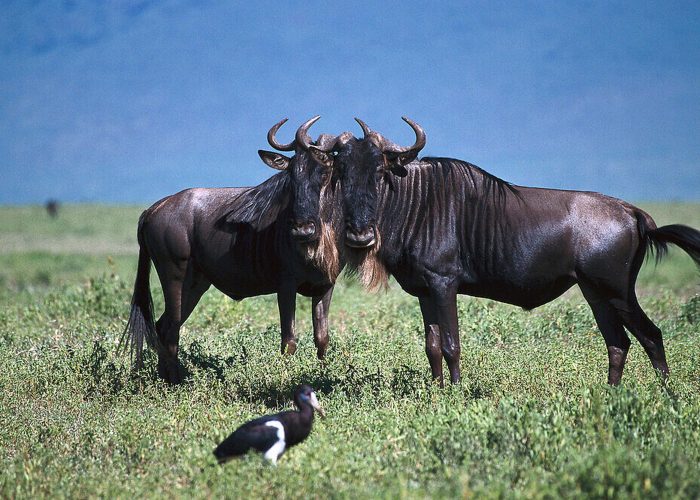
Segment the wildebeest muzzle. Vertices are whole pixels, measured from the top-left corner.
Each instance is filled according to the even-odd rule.
[[[370,224],[361,229],[349,224],[346,226],[346,238],[345,242],[347,246],[355,248],[368,248],[373,246],[376,241],[375,224]]]
[[[315,241],[318,237],[316,224],[310,220],[300,220],[292,219],[290,222],[291,227],[290,232],[292,237],[299,242],[304,243]]]

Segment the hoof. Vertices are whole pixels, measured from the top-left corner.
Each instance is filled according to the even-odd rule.
[[[291,341],[284,344],[282,344],[281,350],[281,354],[289,356],[292,355],[296,352],[297,348],[296,342],[295,341]]]
[[[175,362],[169,361],[159,361],[158,366],[158,373],[161,378],[170,384],[176,385],[182,383],[182,376],[179,364],[176,360]]]

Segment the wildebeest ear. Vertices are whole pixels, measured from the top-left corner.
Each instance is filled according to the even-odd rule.
[[[390,171],[395,175],[399,177],[404,177],[408,175],[408,172],[406,168],[402,165],[394,165],[390,167]]]
[[[393,173],[399,177],[403,177],[407,175],[407,170],[403,167],[415,160],[419,152],[412,150],[404,152],[385,152],[384,154],[388,168]]]
[[[317,147],[312,145],[308,150],[314,159],[320,164],[328,168],[332,168],[334,161],[333,156],[323,151]]]
[[[269,151],[262,150],[258,150],[258,154],[263,161],[265,163],[272,168],[279,170],[286,170],[288,167],[291,160],[287,157],[278,153]]]

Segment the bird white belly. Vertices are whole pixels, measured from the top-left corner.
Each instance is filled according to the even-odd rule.
[[[264,458],[271,461],[272,463],[276,465],[278,457],[284,452],[286,444],[285,437],[285,431],[283,426],[281,422],[274,420],[265,423],[266,426],[276,427],[277,431],[277,442],[264,453]]]

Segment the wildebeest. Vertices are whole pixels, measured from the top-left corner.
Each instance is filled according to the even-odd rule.
[[[653,365],[665,378],[669,375],[660,329],[643,313],[635,293],[635,281],[647,251],[655,251],[658,260],[665,254],[668,242],[680,246],[700,265],[700,231],[678,224],[657,227],[650,215],[629,203],[597,193],[516,186],[499,179],[470,163],[450,158],[425,158],[414,162],[417,150],[400,151],[390,142],[358,119],[365,137],[346,141],[338,152],[347,224],[346,243],[356,248],[346,255],[351,266],[355,266],[368,284],[377,284],[390,272],[405,291],[418,297],[424,322],[427,354],[433,377],[442,383],[442,356],[446,361],[453,384],[460,380],[460,350],[456,297],[457,293],[493,299],[531,310],[554,299],[577,283],[591,308],[607,346],[609,360],[608,383],[619,384],[630,343],[625,327],[640,341]],[[420,144],[425,144],[425,133],[416,126]]]
[[[314,117],[299,127],[292,143],[278,144],[275,135],[286,119],[273,126],[268,133],[268,141],[276,150],[296,152],[291,158],[275,152],[258,151],[265,164],[282,171],[252,188],[192,188],[164,198],[143,212],[138,224],[139,259],[130,315],[123,339],[124,346],[129,342],[138,367],[142,365],[143,339],[158,352],[158,374],[173,384],[181,381],[178,357],[179,330],[211,284],[235,300],[277,292],[281,326],[281,351],[291,354],[296,350],[294,322],[296,292],[312,297],[314,338],[319,359],[324,356],[328,340],[327,316],[334,283],[344,264],[337,250],[342,244],[342,200],[335,194],[336,182],[332,174],[333,157],[330,153],[339,137],[323,135],[313,144],[307,130],[320,117]],[[165,311],[154,325],[149,280],[151,260],[155,265],[164,295]]]
[[[60,203],[55,199],[48,199],[45,204],[45,208],[49,216],[53,219],[57,218],[59,213]]]

